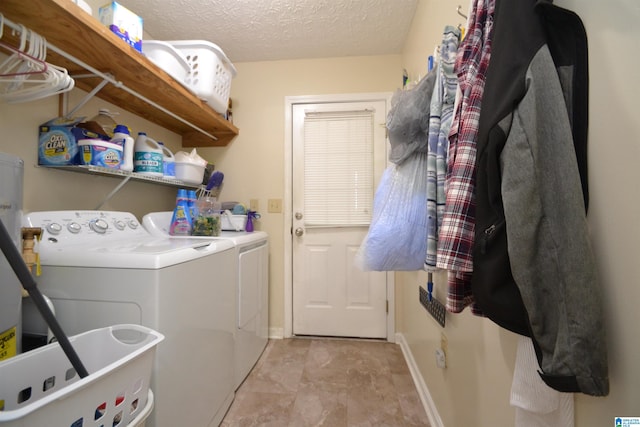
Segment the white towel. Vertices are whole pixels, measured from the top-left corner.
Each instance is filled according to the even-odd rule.
[[[515,407],[515,427],[574,427],[574,397],[572,393],[561,393],[549,387],[543,382],[538,373],[539,367],[531,338],[520,336],[518,342],[515,367],[511,391],[510,405]]]

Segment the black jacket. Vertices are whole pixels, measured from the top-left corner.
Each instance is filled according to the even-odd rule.
[[[484,314],[500,326],[533,339],[543,380],[558,391],[608,395],[607,361],[600,291],[586,221],[588,197],[586,157],[588,80],[586,34],[578,16],[546,1],[524,0],[496,0],[491,58],[487,72],[479,126],[476,172],[476,223],[472,288],[476,303]]]

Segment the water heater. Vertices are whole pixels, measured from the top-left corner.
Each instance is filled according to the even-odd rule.
[[[21,346],[21,330],[20,326],[21,312],[21,285],[4,255],[0,251],[0,361],[8,358],[20,352]],[[24,163],[19,157],[0,152],[0,218],[11,236],[14,244],[20,249],[21,246],[22,204]]]

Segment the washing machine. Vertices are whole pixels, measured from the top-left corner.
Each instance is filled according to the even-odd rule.
[[[121,323],[134,323],[149,327],[164,334],[166,339],[158,346],[151,381],[156,406],[145,424],[150,427],[203,426],[218,426],[233,400],[235,391],[234,365],[235,305],[235,270],[231,267],[238,261],[233,243],[227,240],[207,241],[191,239],[179,240],[153,236],[143,228],[133,214],[125,212],[97,211],[53,211],[31,213],[25,216],[26,226],[43,228],[43,235],[39,247],[42,273],[36,280],[41,291],[52,300],[58,320],[66,334],[74,335],[88,330]]]
[[[243,231],[222,231],[220,236],[215,237],[193,236],[188,238],[217,241],[222,240],[231,241],[235,245],[236,262],[233,267],[236,272],[236,285],[235,289],[237,307],[235,329],[235,385],[236,389],[241,385],[259,358],[267,344],[268,336],[268,234],[262,231],[247,232]],[[172,217],[172,212],[154,212],[143,216],[142,222],[145,229],[154,235],[161,237],[169,237],[169,228]],[[181,239],[185,237],[171,236],[175,239]]]

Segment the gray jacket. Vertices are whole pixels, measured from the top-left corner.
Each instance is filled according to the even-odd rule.
[[[578,159],[571,116],[572,108],[567,103],[569,86],[561,81],[542,26],[542,16],[532,0],[527,0],[528,9],[519,3],[501,0],[495,28],[493,52],[485,90],[488,102],[483,101],[479,145],[476,245],[482,246],[474,260],[473,290],[480,307],[487,315],[515,331],[532,337],[540,366],[542,379],[550,386],[563,392],[581,392],[592,395],[606,395],[609,391],[607,359],[601,292],[586,216],[584,191]],[[506,31],[520,51],[512,53],[519,62],[504,55],[510,50],[497,42],[502,33],[497,31]],[[501,278],[504,292],[497,290],[491,276]],[[526,35],[523,44],[518,45],[518,34]],[[476,278],[476,264],[484,264],[479,266],[480,275]],[[520,31],[514,30],[511,25],[518,26]]]

